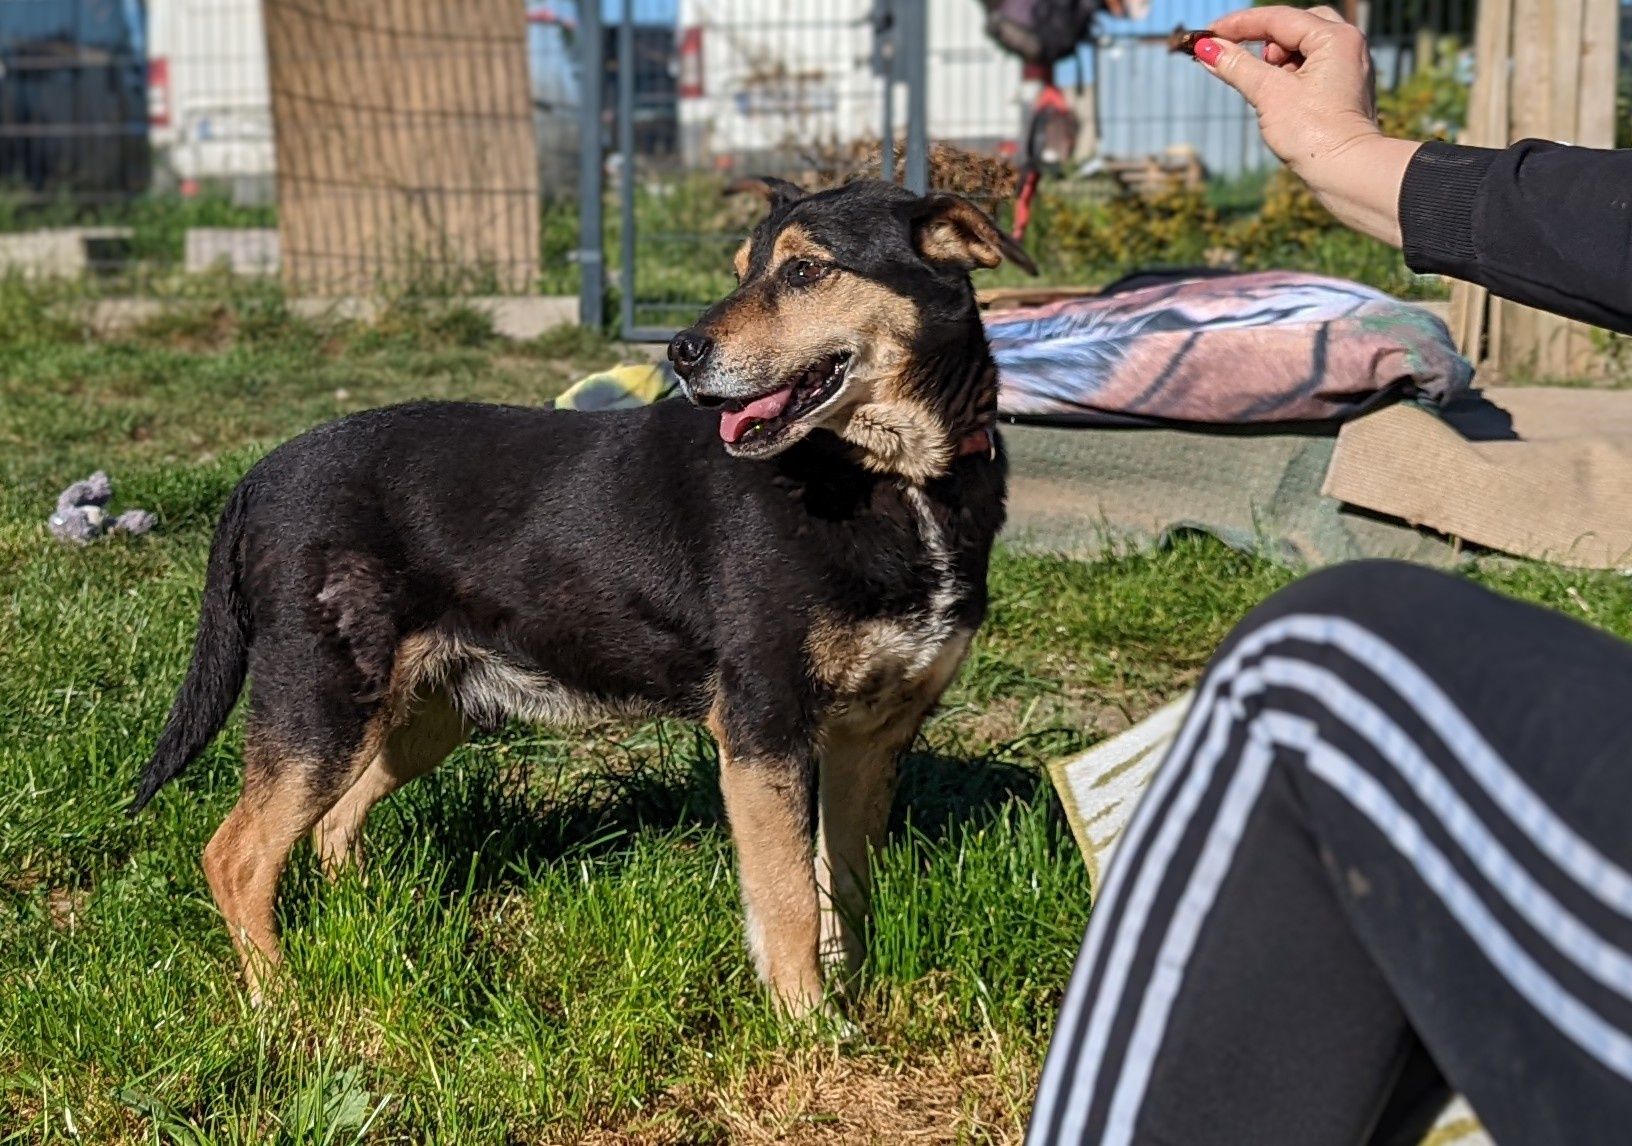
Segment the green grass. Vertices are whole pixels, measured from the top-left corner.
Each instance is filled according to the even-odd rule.
[[[890,844],[878,859],[877,921],[864,984],[850,1011],[859,1033],[782,1026],[769,1010],[747,964],[711,743],[694,729],[669,723],[610,725],[573,738],[516,725],[464,747],[445,767],[383,805],[370,823],[368,877],[326,885],[303,845],[280,902],[292,987],[263,1012],[248,1009],[199,868],[200,849],[237,794],[240,723],[137,819],[122,810],[186,663],[212,519],[238,475],[277,440],[346,410],[416,395],[538,401],[619,352],[594,339],[556,335],[533,346],[500,346],[478,318],[455,307],[397,306],[374,326],[295,320],[268,291],[234,294],[112,342],[89,337],[67,304],[0,283],[0,826],[0,1141],[348,1142],[356,1140],[697,1142],[745,1137],[893,1141],[924,1130],[978,1142],[1016,1135],[1090,903],[1085,874],[1041,772],[1049,757],[1093,743],[1191,682],[1231,623],[1292,574],[1200,541],[1090,564],[997,553],[992,614],[961,680],[910,755]],[[58,488],[100,466],[113,474],[119,503],[157,510],[157,533],[73,550],[53,543],[42,524]],[[1478,576],[1625,633],[1632,630],[1632,591],[1623,580],[1523,567]]]

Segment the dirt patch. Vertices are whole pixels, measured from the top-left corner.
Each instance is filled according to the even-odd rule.
[[[1102,689],[1068,688],[1061,691],[1027,698],[1008,696],[995,698],[946,712],[939,719],[969,743],[1001,746],[1046,729],[1066,729],[1097,741],[1118,734],[1160,707],[1164,698],[1143,691],[1111,694]]]
[[[90,896],[86,889],[72,889],[60,886],[51,889],[46,896],[47,913],[52,925],[56,930],[73,933],[83,915]]]
[[[797,1146],[903,1143],[1020,1142],[1038,1065],[1030,1060],[996,1055],[982,1046],[961,1046],[932,1057],[896,1062],[881,1056],[850,1057],[834,1051],[811,1052],[753,1070],[738,1081],[713,1089],[684,1083],[666,1094],[653,1114],[624,1126],[589,1131],[580,1141],[599,1146],[665,1146],[703,1142],[755,1144],[785,1143]]]

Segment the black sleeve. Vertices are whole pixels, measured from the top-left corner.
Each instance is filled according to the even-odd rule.
[[[1414,272],[1447,275],[1483,285],[1502,297],[1623,333],[1632,333],[1632,150],[1606,151],[1528,140],[1500,150],[1430,143],[1421,147],[1409,165],[1402,184],[1399,207],[1406,262]]]

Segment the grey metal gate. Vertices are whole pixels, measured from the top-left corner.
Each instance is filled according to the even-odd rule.
[[[922,192],[928,185],[926,0],[779,0],[678,0],[653,11],[660,19],[643,19],[643,0],[622,0],[618,20],[604,27],[598,0],[580,3],[583,92],[580,209],[581,322],[603,327],[608,284],[616,287],[618,334],[628,341],[663,341],[731,287],[730,254],[752,220],[751,207],[722,197],[729,180],[747,175],[775,175],[799,182],[832,168],[853,171],[874,162],[887,179],[896,172],[898,118],[905,119],[903,182]],[[609,230],[615,237],[618,273],[609,281],[605,256]],[[603,217],[607,181],[613,184],[614,217]]]

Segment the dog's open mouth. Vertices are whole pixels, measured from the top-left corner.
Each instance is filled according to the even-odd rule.
[[[751,401],[729,403],[721,413],[720,436],[727,445],[753,448],[773,442],[785,429],[832,398],[842,386],[852,359],[851,352],[845,351],[823,357],[791,379],[788,385]]]

